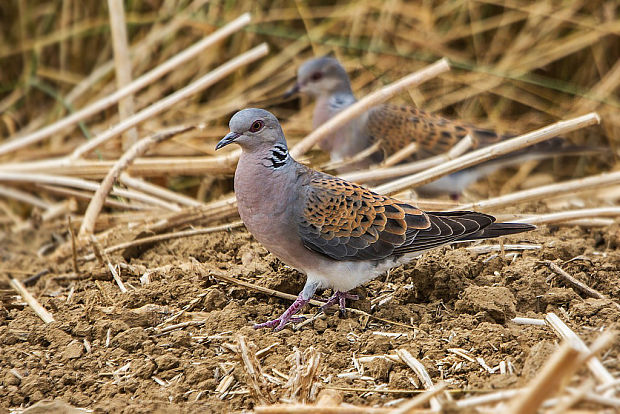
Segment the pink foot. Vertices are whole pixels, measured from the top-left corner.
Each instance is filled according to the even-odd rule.
[[[254,325],[254,329],[269,328],[274,328],[275,331],[279,331],[283,329],[286,324],[290,322],[298,322],[303,320],[303,317],[294,317],[293,315],[299,311],[305,304],[309,302],[309,299],[303,299],[302,294],[300,294],[291,306],[279,317],[273,320],[263,323]]]
[[[269,328],[275,328],[274,331],[279,331],[284,328],[285,325],[290,322],[295,323],[301,322],[306,319],[303,317],[290,317],[287,319],[283,318],[283,314],[282,316],[270,321],[258,324],[254,324],[253,327],[254,329]]]
[[[336,291],[327,301],[324,305],[321,306],[321,310],[324,312],[329,307],[337,303],[339,304],[340,312],[344,315],[346,311],[346,299],[353,300],[358,300],[360,296],[344,292]]]

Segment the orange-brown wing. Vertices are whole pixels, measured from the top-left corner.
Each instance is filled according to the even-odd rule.
[[[326,174],[314,173],[311,178],[302,196],[301,208],[298,214],[298,232],[305,246],[313,250],[337,260],[379,260],[391,256],[398,248],[411,242],[419,231],[429,228],[431,224],[429,219],[423,211],[394,199],[374,193],[366,188]]]
[[[469,133],[474,137],[474,148],[489,145],[503,138],[492,131],[475,128],[466,124],[451,120],[408,106],[400,106],[388,104],[383,104],[373,108],[368,112],[367,127],[373,141],[382,140],[382,148],[388,156],[403,148],[413,142],[417,142],[422,153],[426,155],[436,155],[446,152]]]
[[[297,212],[297,229],[304,245],[335,260],[379,260],[392,256],[424,251],[457,241],[476,240],[530,230],[533,226],[509,223],[494,225],[495,218],[487,214],[469,211],[459,211],[426,213],[408,204],[389,197],[377,194],[363,187],[329,175],[312,171],[308,180],[303,187],[302,199]]]

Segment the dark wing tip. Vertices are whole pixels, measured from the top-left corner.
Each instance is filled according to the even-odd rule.
[[[535,225],[524,223],[492,223],[492,224],[484,228],[477,232],[464,237],[461,241],[475,240],[493,238],[535,230],[537,228]]]

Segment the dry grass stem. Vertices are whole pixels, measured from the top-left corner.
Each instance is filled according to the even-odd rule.
[[[412,155],[418,151],[418,144],[414,141],[409,144],[403,148],[393,154],[387,158],[381,163],[381,167],[387,167],[395,165],[408,158]]]
[[[227,194],[226,196],[197,208],[186,208],[179,212],[169,213],[165,216],[160,216],[156,222],[146,224],[145,229],[146,232],[152,232],[158,234],[173,228],[184,226],[195,223],[199,221],[210,221],[238,216],[236,205],[236,200],[235,196],[231,194]]]
[[[404,89],[418,85],[449,70],[449,65],[447,59],[442,59],[426,67],[364,97],[335,116],[315,130],[292,148],[290,152],[294,158],[298,158],[302,156],[316,144],[320,142],[327,137],[330,133],[339,128],[347,122],[361,115],[372,107],[384,102],[392,97]]]
[[[615,340],[617,336],[617,332],[612,329],[606,329],[592,342],[589,348],[589,353],[582,355],[581,360],[586,361],[605,352],[607,350],[613,345],[615,344]],[[604,384],[604,386],[616,381],[610,381]]]
[[[140,62],[146,59],[152,54],[152,50],[157,48],[159,44],[172,37],[181,29],[185,26],[192,13],[194,13],[210,0],[198,0],[192,2],[188,7],[177,14],[167,23],[163,27],[159,25],[154,25],[147,36],[140,42],[131,48],[131,57],[134,62]],[[66,100],[69,102],[73,102],[91,90],[95,84],[112,72],[114,68],[112,59],[104,63],[94,70],[83,80],[76,85],[67,95]]]
[[[42,306],[28,291],[22,283],[18,280],[13,278],[9,278],[9,284],[22,298],[32,309],[35,313],[44,323],[48,324],[55,321],[53,315]]]
[[[582,399],[588,402],[601,405],[604,407],[609,407],[615,409],[615,410],[611,412],[617,412],[620,408],[620,399],[605,396],[595,393],[587,392],[582,395]],[[572,394],[578,392],[575,390],[568,390]],[[576,410],[572,413],[580,414],[580,411]],[[595,412],[598,413],[602,411],[600,410]],[[571,413],[571,410],[566,412]]]
[[[89,235],[89,240],[95,256],[101,265],[107,268],[114,280],[117,284],[122,293],[126,293],[127,290],[123,282],[115,268],[111,263],[107,255],[102,249],[96,237],[93,234]]]
[[[232,387],[235,380],[234,376],[231,374],[229,374],[224,377],[215,390],[216,393],[220,394],[218,398],[223,399],[228,390]]]
[[[323,170],[329,170],[338,169],[354,164],[367,158],[371,155],[378,151],[381,146],[381,141],[377,141],[372,145],[349,158],[343,160],[331,162],[331,161],[320,167]]]
[[[191,320],[171,325],[156,329],[156,336],[160,336],[176,330],[192,326],[200,326],[205,324],[207,322],[204,320]]]
[[[596,218],[592,218],[588,219],[580,219],[558,222],[554,223],[560,226],[571,226],[592,227],[607,227],[612,225],[616,222],[614,219]]]
[[[471,143],[471,139],[468,135],[456,145],[447,153],[391,167],[370,168],[370,169],[341,174],[339,176],[347,180],[362,183],[372,181],[382,181],[407,175],[421,171],[442,164],[463,154],[468,150]]]
[[[535,200],[546,199],[560,195],[569,194],[574,194],[580,191],[588,191],[614,185],[620,183],[620,171],[616,171],[578,179],[547,185],[525,190],[468,204],[464,204],[458,207],[465,210],[488,211],[493,208],[502,207]]]
[[[434,397],[441,393],[446,387],[446,382],[441,382],[429,390],[402,404],[391,413],[394,414],[413,414],[416,408],[430,401]]]
[[[555,221],[556,217],[555,214],[564,214],[564,212],[557,213],[537,214],[520,214],[498,213],[492,213],[498,221],[512,221],[524,219],[535,221],[540,224],[552,223],[557,226],[572,226],[595,227],[602,227],[609,226],[615,223],[614,218],[603,218],[604,217],[594,218],[565,219],[561,216],[559,217],[562,221]],[[578,210],[567,210],[566,212],[571,217],[578,214]],[[592,209],[585,209],[588,214],[595,213],[598,211],[588,212]],[[616,214],[606,213],[612,217]]]
[[[119,181],[129,188],[152,195],[153,196],[184,206],[198,207],[206,205],[205,204],[193,198],[186,196],[181,193],[172,191],[140,179],[132,177],[124,171],[119,177]]]
[[[90,200],[94,193],[90,192],[86,192],[50,185],[36,184],[36,187],[40,188],[48,192],[68,197],[71,199],[77,199]],[[147,210],[152,209],[150,206],[142,204],[134,203],[129,204],[117,201],[110,198],[105,199],[105,205],[122,210]]]
[[[114,266],[108,261],[107,262],[107,267],[114,280],[117,284],[119,288],[122,293],[126,293],[128,291],[123,282],[118,272]]]
[[[547,325],[545,321],[546,320],[541,319],[522,317],[516,317],[510,320],[514,323],[516,324],[525,325],[546,326]]]
[[[575,373],[579,366],[579,359],[580,351],[572,341],[564,341],[558,350],[552,354],[551,358],[545,363],[540,372],[530,383],[524,392],[520,393],[513,398],[508,408],[505,412],[513,414],[533,414],[537,413],[544,400],[559,392],[568,379]]]
[[[289,397],[298,399],[303,403],[314,400],[318,392],[319,381],[318,372],[321,359],[321,353],[311,346],[302,351],[294,347],[294,352],[286,359],[292,366],[288,375],[289,379],[285,387],[289,389]]]
[[[446,153],[431,157],[392,167],[377,168],[339,175],[345,179],[357,182],[380,181],[400,177],[428,169],[442,164],[458,157],[468,151],[472,144],[472,139],[470,135],[467,135]]]
[[[113,93],[62,119],[33,133],[19,137],[0,145],[0,156],[40,141],[101,111],[116,103],[121,99],[147,86],[171,71],[192,59],[216,43],[238,31],[250,22],[250,15],[246,13],[197,43],[176,55],[152,70],[138,78],[129,84]],[[67,99],[71,100],[71,93]]]
[[[73,270],[75,274],[79,274],[79,268],[77,258],[77,245],[75,232],[70,215],[67,215],[67,224],[71,239],[72,257]]]
[[[589,297],[601,299],[610,299],[596,290],[588,286],[574,277],[569,274],[556,264],[548,260],[541,262],[545,265],[564,281],[570,285],[578,291]],[[620,308],[620,304],[612,300],[612,301],[616,307]]]
[[[374,190],[380,193],[392,193],[410,187],[419,186],[428,183],[441,177],[480,163],[535,144],[565,133],[591,125],[600,123],[600,117],[595,113],[591,113],[579,117],[559,122],[526,134],[474,151],[417,174],[399,179],[378,187]]]
[[[10,187],[0,186],[0,196],[12,199],[26,203],[42,209],[46,210],[52,206],[43,200],[29,193]]]
[[[121,89],[132,82],[132,72],[127,35],[127,31],[124,8],[122,0],[107,0],[108,6],[112,43],[114,54],[115,71],[117,88]],[[132,93],[119,100],[118,104],[119,118],[121,121],[133,115],[135,111],[134,98]],[[138,139],[138,133],[135,127],[127,130],[123,138],[123,149],[127,149],[136,143]]]
[[[97,241],[96,237],[94,235],[90,237],[91,247],[93,251],[94,256],[99,264],[104,267],[106,266],[99,244]]]
[[[154,176],[159,177],[169,175],[190,175],[217,174],[232,174],[241,151],[236,149],[225,155],[214,157],[182,157],[150,158],[138,159],[127,171],[133,176]],[[116,161],[112,160],[75,160],[70,163],[64,158],[57,158],[38,161],[18,163],[8,163],[0,165],[0,172],[39,172],[43,171],[49,174],[86,177],[91,178],[103,178]]]
[[[374,388],[343,387],[341,386],[326,386],[325,389],[330,389],[343,391],[364,393],[368,393],[372,392],[390,394],[420,394],[426,392],[425,390],[405,389]],[[395,360],[389,359],[400,364],[405,364],[395,355]]]
[[[0,181],[57,185],[82,189],[91,191],[95,191],[99,188],[99,184],[94,182],[72,177],[67,177],[43,174],[14,172],[0,172]],[[126,190],[118,188],[114,188],[111,193],[118,196],[142,202],[165,210],[174,211],[180,211],[179,207],[163,200],[136,191]]]
[[[243,363],[246,373],[248,374],[250,391],[260,404],[265,404],[274,403],[275,401],[271,392],[271,384],[265,377],[259,361],[256,355],[255,345],[253,344],[247,345],[246,338],[242,335],[237,335],[236,338],[238,353]]]
[[[545,319],[559,337],[574,344],[574,345],[579,351],[585,355],[590,355],[591,351],[579,336],[566,325],[558,316],[553,313],[548,313]],[[589,369],[597,380],[603,385],[613,383],[615,379],[604,366],[598,358],[592,356],[586,363]]]
[[[507,390],[491,393],[485,395],[472,397],[463,399],[455,402],[456,407],[462,409],[495,403],[507,400],[512,398],[523,393],[525,389],[514,389],[510,390]]]
[[[96,219],[103,206],[104,200],[106,199],[114,184],[120,175],[135,158],[139,157],[147,151],[151,146],[155,144],[171,138],[176,135],[185,132],[194,128],[194,126],[178,126],[155,134],[149,137],[143,139],[134,144],[115,164],[110,170],[100,185],[88,206],[77,237],[82,238],[93,234]]]
[[[410,367],[418,377],[421,381],[425,389],[429,390],[433,390],[435,387],[430,376],[426,370],[423,364],[417,359],[412,356],[410,352],[405,349],[396,349],[396,353],[402,361]],[[431,395],[430,400],[431,410],[441,411],[441,404],[437,398]]]
[[[536,225],[543,224],[552,224],[566,221],[579,220],[589,217],[593,218],[608,217],[616,217],[620,216],[620,207],[598,207],[600,208],[583,209],[564,211],[553,213],[543,214],[512,220],[515,222],[527,223]]]
[[[162,99],[132,116],[121,122],[79,147],[70,155],[70,159],[76,159],[81,157],[100,145],[119,134],[140,123],[179,103],[193,95],[212,85],[241,67],[249,64],[266,55],[269,49],[267,45],[264,43],[230,60],[181,89]]]
[[[51,221],[59,217],[65,216],[68,214],[77,210],[77,203],[75,199],[66,199],[50,206],[39,215],[35,215],[31,220],[25,221],[13,226],[12,230],[15,232],[23,231],[28,229],[32,229],[37,225]]]

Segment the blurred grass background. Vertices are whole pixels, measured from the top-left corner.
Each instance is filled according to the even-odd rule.
[[[230,113],[249,105],[267,107],[283,119],[286,133],[295,140],[310,131],[311,113],[307,104],[301,112],[296,101],[285,103],[276,98],[293,80],[297,67],[307,57],[333,52],[351,74],[354,90],[360,96],[444,56],[450,59],[454,70],[395,99],[426,109],[502,131],[524,132],[560,119],[597,110],[603,119],[602,126],[579,131],[570,136],[576,143],[618,146],[620,126],[620,5],[614,0],[525,1],[521,0],[457,0],[419,1],[385,0],[340,1],[134,0],[125,3],[134,79],[248,10],[254,19],[250,26],[135,95],[137,110],[184,86],[208,70],[266,40],[272,49],[270,56],[244,68],[190,100],[139,126],[141,136],[170,123],[208,122],[210,141],[187,139],[180,145],[165,147],[168,152],[183,154],[211,154],[214,140],[225,133]],[[115,90],[113,55],[106,2],[11,0],[0,2],[0,140],[32,131]],[[118,122],[117,108],[113,107],[77,127],[55,135],[26,154],[22,152],[0,159],[37,158],[37,154],[65,153],[90,136]],[[117,144],[105,148],[118,154]]]

